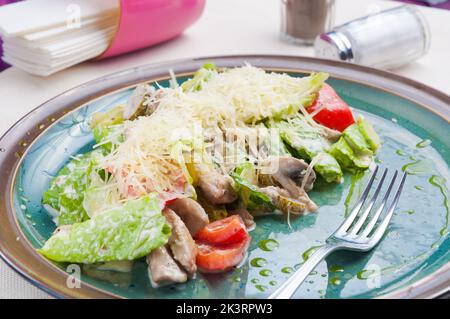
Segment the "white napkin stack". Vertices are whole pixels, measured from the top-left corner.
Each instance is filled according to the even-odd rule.
[[[3,61],[36,75],[46,76],[81,62],[98,56],[106,50],[115,32],[117,26],[119,9],[118,0],[29,0],[6,5],[0,7],[0,35],[3,41]]]

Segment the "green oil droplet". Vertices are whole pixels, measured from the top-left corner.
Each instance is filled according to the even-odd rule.
[[[416,212],[413,210],[407,210],[403,212],[406,213],[410,215],[414,214]]]
[[[259,291],[264,292],[267,288],[266,286],[262,285],[255,285],[255,289],[256,287]]]
[[[274,286],[278,285],[277,284],[277,282],[275,281],[271,281],[270,280],[269,285]]]
[[[326,274],[321,274],[321,277],[326,277],[328,275]]]
[[[283,267],[281,270],[281,272],[288,274],[292,273],[294,270],[292,267]]]
[[[430,184],[438,188],[443,197],[443,203],[446,210],[445,221],[445,225],[441,228],[440,232],[439,232],[441,236],[445,236],[448,232],[450,213],[449,204],[449,200],[448,198],[449,192],[446,186],[447,181],[444,177],[436,175],[432,175],[429,180]]]
[[[371,278],[369,277],[375,273],[375,270],[363,269],[357,273],[357,278],[361,280],[365,280],[369,278]]]
[[[267,264],[267,260],[263,258],[259,257],[255,258],[250,261],[251,266],[256,267],[262,267]]]
[[[308,249],[304,252],[303,251],[302,257],[304,261],[307,261],[312,254],[318,249],[322,246],[314,246]]]
[[[258,245],[259,247],[260,248],[265,251],[272,251],[275,249],[279,247],[279,243],[276,240],[272,239],[268,239],[260,241]]]
[[[431,140],[427,139],[426,139],[424,140],[423,140],[416,144],[416,147],[419,148],[423,148],[431,144]]]
[[[334,265],[330,267],[330,272],[335,273],[339,272],[343,272],[344,270],[344,268],[342,266]]]
[[[255,284],[259,282],[259,279],[255,278],[251,280],[251,283]]]
[[[424,188],[421,186],[416,185],[415,187],[414,185],[415,189],[419,190],[423,190]]]
[[[362,187],[361,182],[360,182],[364,175],[364,172],[357,172],[357,173],[351,175],[351,184],[346,198],[344,202],[345,210],[344,217],[347,217],[349,214],[351,205],[353,201],[354,197],[354,196],[359,197],[361,191],[362,193]]]
[[[416,160],[416,161],[409,163],[405,164],[402,168],[402,172],[403,171],[410,175],[416,175],[425,173],[429,171],[430,167],[428,163],[422,160]]]
[[[258,273],[262,276],[267,277],[271,275],[272,273],[272,271],[268,269],[264,269],[262,270]]]
[[[239,277],[236,277],[232,278],[232,281],[235,282],[240,282],[241,280],[241,278]]]
[[[403,151],[399,149],[400,150],[396,150],[396,154],[401,156],[405,156],[407,155],[403,152],[405,151]]]
[[[330,283],[334,285],[338,285],[342,282],[341,281],[338,277],[334,277],[330,279]]]

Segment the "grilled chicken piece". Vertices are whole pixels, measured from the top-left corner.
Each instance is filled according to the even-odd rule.
[[[199,175],[197,184],[206,200],[215,205],[227,204],[232,202],[237,199],[237,195],[233,188],[233,181],[231,177],[227,175],[223,175],[215,171],[210,171],[206,172],[203,172]]]
[[[300,186],[302,185],[307,169],[309,165],[305,161],[287,156],[283,156],[279,157],[272,157],[267,159],[262,165],[264,166],[261,170],[259,177],[260,183],[265,186],[280,186],[284,189],[287,190],[292,197],[297,198],[301,196],[303,192]],[[316,178],[315,172],[311,170],[304,187],[304,191],[309,192],[313,187],[313,185]]]
[[[307,211],[312,212],[317,210],[317,206],[309,197],[305,192],[300,190],[301,195],[295,198],[291,197],[288,191],[274,186],[268,186],[260,189],[262,192],[268,196],[273,205],[283,212],[286,213],[301,214]]]
[[[229,212],[230,215],[239,215],[242,219],[246,227],[249,231],[254,229],[256,225],[254,221],[254,220],[253,216],[249,213],[247,209],[243,208],[239,208],[231,210]]]
[[[202,206],[194,200],[190,198],[177,198],[174,202],[170,203],[168,207],[174,211],[182,220],[188,229],[191,235],[193,236],[201,229],[209,223],[209,218]]]
[[[181,269],[171,255],[167,244],[158,248],[154,250],[147,256],[148,272],[152,287],[156,288],[165,285],[173,283],[183,283],[187,281],[187,275],[185,271]]]
[[[197,269],[196,264],[197,248],[196,244],[191,235],[189,231],[183,222],[180,218],[175,212],[167,208],[162,212],[165,217],[172,230],[172,234],[168,242],[170,249],[175,260],[182,266],[189,276],[193,276]]]

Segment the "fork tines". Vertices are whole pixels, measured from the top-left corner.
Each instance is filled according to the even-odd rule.
[[[403,173],[401,180],[396,190],[390,206],[385,214],[384,218],[380,221],[380,217],[389,199],[399,174],[397,170],[394,173],[383,198],[376,209],[374,213],[370,214],[373,210],[378,197],[380,194],[388,173],[388,168],[384,170],[372,196],[364,210],[363,207],[368,197],[374,183],[380,167],[376,166],[374,171],[368,182],[366,187],[363,192],[361,197],[350,214],[334,234],[334,236],[345,237],[354,240],[360,240],[369,239],[376,242],[381,238],[389,223],[399,199],[407,174]]]

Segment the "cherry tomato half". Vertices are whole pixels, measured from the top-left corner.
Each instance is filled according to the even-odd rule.
[[[240,242],[224,245],[215,245],[204,243],[198,243],[198,252],[196,260],[197,266],[200,272],[209,273],[214,273],[226,271],[238,265],[243,259],[245,257],[246,251],[251,240],[250,236],[246,234],[245,238]]]
[[[198,241],[203,242],[210,244],[214,244],[219,245],[236,243],[242,241],[247,236],[247,232],[246,227],[239,215],[233,215],[211,223],[207,225],[196,234],[195,237]]]
[[[334,129],[342,132],[349,126],[355,122],[353,115],[348,105],[342,100],[331,86],[325,83],[318,93],[317,98],[311,106],[307,108],[308,113],[312,113],[320,109],[320,110],[313,118],[316,122],[325,126],[331,129]]]

